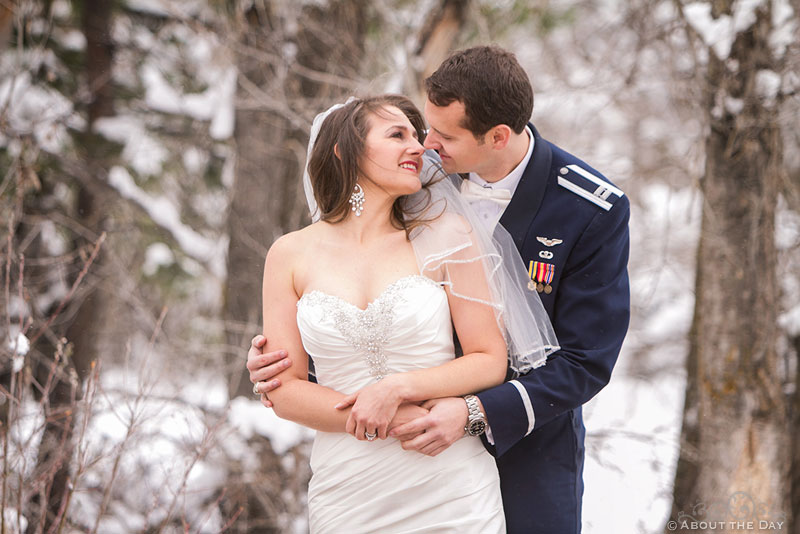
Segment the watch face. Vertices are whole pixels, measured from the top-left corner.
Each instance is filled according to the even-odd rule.
[[[487,424],[481,420],[476,420],[469,423],[469,434],[474,435],[479,435],[483,433]]]

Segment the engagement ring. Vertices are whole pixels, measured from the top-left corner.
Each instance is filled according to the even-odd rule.
[[[372,441],[376,439],[377,435],[377,433],[372,433],[365,431],[365,436],[368,441]]]

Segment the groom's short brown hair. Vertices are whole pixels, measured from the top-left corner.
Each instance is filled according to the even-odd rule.
[[[479,46],[455,52],[444,61],[434,73],[424,81],[428,99],[435,105],[444,107],[458,100],[465,106],[466,120],[463,126],[479,138],[497,124],[505,124],[518,134],[522,132],[530,118],[533,107],[533,91],[527,75],[513,53],[495,46]]]

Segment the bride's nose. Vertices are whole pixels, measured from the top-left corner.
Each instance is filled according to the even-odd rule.
[[[422,154],[425,149],[423,145],[415,138],[412,138],[412,142],[410,144],[408,149],[407,149],[409,153],[414,154]]]

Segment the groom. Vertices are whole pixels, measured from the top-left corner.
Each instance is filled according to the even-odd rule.
[[[538,292],[555,329],[561,349],[550,357],[546,365],[477,395],[478,402],[467,403],[461,398],[441,399],[427,403],[430,413],[391,430],[406,449],[437,453],[462,437],[468,420],[484,417],[489,426],[482,440],[497,461],[509,534],[573,534],[580,533],[585,434],[581,407],[609,381],[629,322],[629,286],[627,273],[629,200],[595,169],[541,137],[529,120],[533,105],[533,92],[527,76],[512,53],[496,47],[476,47],[454,53],[426,81],[427,99],[424,110],[430,128],[424,145],[438,152],[446,172],[465,176],[460,189],[489,228],[500,222],[512,236],[531,277],[527,287]],[[261,355],[262,338],[255,339],[248,355],[248,369],[260,392],[265,393],[277,386],[269,380],[288,365],[279,351]]]

